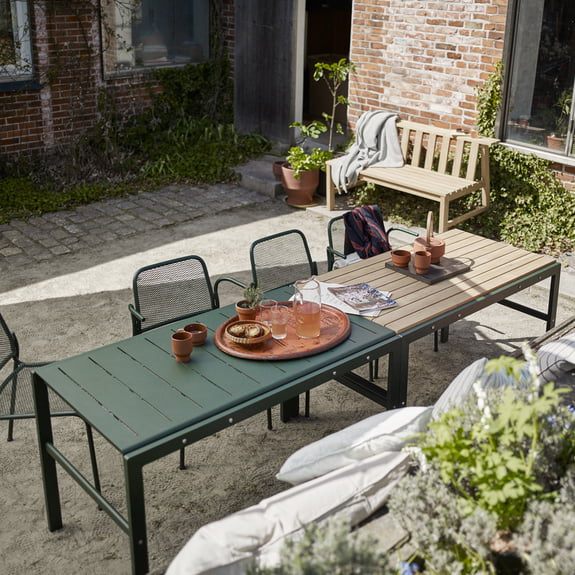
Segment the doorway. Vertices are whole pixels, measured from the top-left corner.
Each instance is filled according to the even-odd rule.
[[[331,96],[323,81],[317,82],[313,80],[314,66],[316,62],[333,62],[343,58],[349,58],[350,48],[352,10],[352,0],[306,0],[305,28],[303,57],[303,96],[302,103],[303,121],[307,122],[322,118],[322,113],[331,111]],[[336,112],[336,119],[345,129],[347,114],[346,106],[339,106]],[[347,82],[341,93],[347,97]]]

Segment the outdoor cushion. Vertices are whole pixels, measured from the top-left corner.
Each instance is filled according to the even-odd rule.
[[[545,382],[561,380],[564,374],[575,369],[575,334],[571,334],[554,341],[552,341],[542,346],[537,353],[538,363],[541,377]]]
[[[280,550],[287,537],[296,537],[302,534],[304,526],[333,517],[346,518],[352,526],[369,516],[384,503],[393,487],[408,469],[408,454],[395,452],[379,454],[282,492],[262,501],[258,504],[200,528],[181,550],[169,566],[166,575],[243,575],[254,556],[262,565],[269,566],[277,564]]]
[[[294,453],[285,462],[275,478],[294,484],[298,484],[361,460],[368,458],[378,453],[399,451],[419,432],[424,431],[431,416],[431,407],[405,407],[384,412],[370,417],[303,447]]]

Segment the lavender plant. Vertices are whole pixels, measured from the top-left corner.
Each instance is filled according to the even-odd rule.
[[[573,533],[575,484],[572,466],[575,454],[575,425],[573,416],[560,403],[561,392],[551,384],[542,386],[538,379],[535,359],[532,353],[526,350],[528,381],[526,387],[519,384],[526,371],[524,364],[509,358],[501,358],[488,363],[489,372],[501,371],[517,380],[518,385],[501,390],[485,390],[479,382],[474,386],[475,396],[460,408],[448,411],[431,424],[415,449],[420,464],[414,475],[406,477],[392,493],[389,507],[409,532],[418,554],[425,558],[425,573],[562,573],[575,572],[575,543]]]

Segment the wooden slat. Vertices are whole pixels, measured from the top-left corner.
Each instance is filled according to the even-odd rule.
[[[412,154],[411,165],[415,167],[419,167],[421,156],[422,151],[423,135],[422,131],[419,130],[415,132],[415,136],[414,141]]]
[[[407,127],[403,127],[401,135],[401,148],[403,157],[406,161],[408,157],[409,148],[410,136],[410,129]]]
[[[444,174],[446,173],[449,154],[451,143],[451,137],[443,136],[442,141],[438,169],[437,168],[438,173]]]
[[[428,170],[432,170],[433,166],[433,163],[435,155],[435,151],[437,140],[437,134],[434,133],[429,135],[427,146],[426,156],[425,158],[424,169]]]
[[[479,144],[474,140],[470,145],[468,162],[466,174],[466,180],[475,180],[476,173],[478,160],[479,156]]]
[[[452,175],[455,177],[460,177],[461,168],[463,156],[465,141],[460,138],[456,140],[455,152],[452,170]]]

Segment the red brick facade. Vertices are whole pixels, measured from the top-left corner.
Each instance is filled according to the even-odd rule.
[[[32,150],[47,149],[69,142],[96,122],[99,114],[98,101],[105,94],[118,112],[129,114],[143,109],[150,103],[151,93],[158,89],[143,72],[134,71],[108,76],[104,73],[101,55],[101,39],[98,16],[97,0],[34,0],[30,5],[30,21],[33,51],[34,74],[37,86],[31,89],[6,91],[0,82],[0,155],[10,155]],[[221,0],[224,46],[233,52],[233,0]]]
[[[493,71],[497,61],[502,60],[508,0],[453,0],[449,1],[391,0],[354,0],[350,58],[357,66],[357,72],[351,80],[349,95],[350,102],[349,116],[353,124],[365,110],[383,108],[398,111],[403,117],[444,127],[472,131],[475,126],[476,104],[476,89]]]

